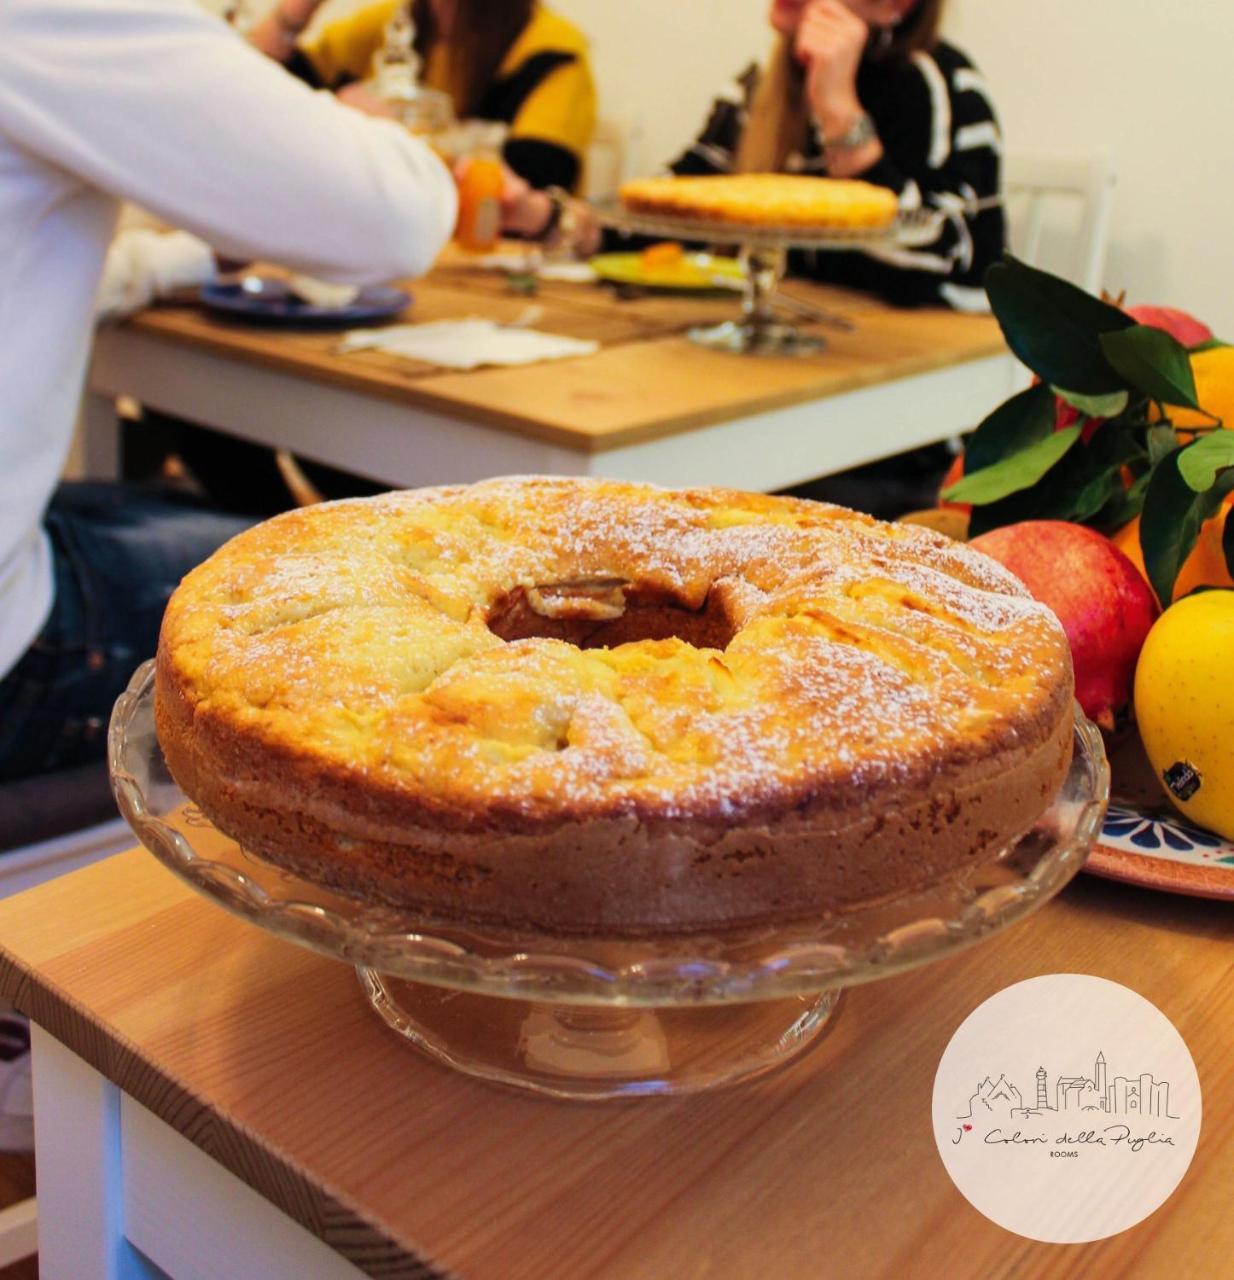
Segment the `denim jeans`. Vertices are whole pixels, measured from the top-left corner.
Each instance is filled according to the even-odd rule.
[[[45,627],[17,664],[0,682],[0,782],[87,763],[104,756],[107,723],[114,703],[138,665],[154,654],[164,606],[182,577],[250,521],[214,512],[185,497],[123,485],[65,484],[55,493],[45,519],[54,559],[54,603]]]

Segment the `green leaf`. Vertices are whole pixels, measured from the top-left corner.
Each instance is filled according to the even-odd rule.
[[[1128,501],[1127,491],[1119,489],[1087,524],[1097,530],[1110,536],[1141,512],[1139,508],[1132,508]]]
[[[1227,347],[1233,345],[1215,337],[1204,342],[1197,344],[1189,349],[1192,354],[1196,354],[1209,350]]]
[[[1126,389],[1125,383],[1109,364],[1101,347],[1099,335],[1135,326],[1134,318],[1057,277],[1035,269],[1009,255],[988,269],[984,282],[992,308],[1011,350],[1046,383],[1086,395],[1105,395]]]
[[[1080,436],[1080,427],[1074,426],[1061,431],[1056,432],[982,470],[965,476],[941,495],[948,500],[971,502],[975,504],[991,503],[1034,485],[1064,456]]]
[[[1127,408],[1130,398],[1128,391],[1122,390],[1102,395],[1085,395],[1060,388],[1053,388],[1057,395],[1089,418],[1109,419],[1118,416]]]
[[[1209,513],[1207,495],[1196,493],[1183,479],[1178,466],[1179,452],[1166,458],[1154,469],[1147,490],[1140,528],[1140,543],[1149,580],[1164,608],[1172,601],[1174,584],[1181,567],[1195,546],[1203,520]]]
[[[1150,465],[1154,466],[1164,458],[1179,448],[1179,441],[1173,427],[1168,425],[1155,425],[1149,428],[1146,437]]]
[[[1157,328],[1141,325],[1134,325],[1118,332],[1104,333],[1099,338],[1101,348],[1110,365],[1133,387],[1159,402],[1198,409],[1194,380],[1187,349],[1171,335]]]
[[[1128,463],[1142,465],[1143,450],[1137,436],[1120,420],[1101,423],[1086,446],[1072,449],[1067,455],[1065,463],[1052,467],[1033,485],[994,502],[973,506],[970,523],[971,536],[1005,525],[1034,519],[1081,520],[1106,528],[1113,528],[1131,518],[1132,511],[1121,521],[1115,517],[1123,502],[1121,467]],[[1118,476],[1117,487],[1111,478],[1103,477]],[[1100,502],[1103,494],[1107,495],[1104,505]]]
[[[1053,392],[1046,384],[1039,384],[1021,392],[1004,402],[982,421],[965,443],[965,470],[969,473],[977,472],[1053,433],[1055,420],[1055,404]]]
[[[1216,482],[1218,472],[1234,466],[1234,431],[1220,430],[1204,436],[1180,451],[1178,464],[1181,475],[1191,489],[1197,492],[1205,492],[1211,489]]]
[[[1124,492],[1118,469],[1111,469],[1102,472],[1092,478],[1081,490],[1075,500],[1072,517],[1077,522],[1084,523],[1104,510],[1112,500]]]
[[[1124,490],[1123,469],[1125,465],[1142,457],[1142,450],[1134,435],[1119,421],[1107,420],[1099,425],[1085,448],[1076,452],[1069,461],[1066,469],[1069,473],[1064,479],[1056,497],[1063,504],[1069,502],[1061,518],[1086,523],[1108,524],[1123,505]]]
[[[1103,529],[1112,532],[1142,513],[1146,493],[1152,474],[1151,470],[1139,476],[1123,494],[1121,502],[1112,504],[1108,513],[1102,513],[1105,518]]]

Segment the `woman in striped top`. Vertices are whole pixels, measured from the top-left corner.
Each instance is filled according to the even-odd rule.
[[[895,190],[903,209],[934,208],[945,214],[936,240],[917,248],[792,254],[791,273],[870,291],[902,305],[945,304],[963,310],[988,309],[982,282],[986,268],[1004,251],[1005,223],[999,203],[1001,140],[992,105],[980,74],[959,50],[937,37],[943,0],[773,0],[770,20],[780,39],[766,69],[751,68],[738,78],[731,93],[715,102],[703,133],[670,168],[683,175],[744,171],[786,171],[862,179]]]

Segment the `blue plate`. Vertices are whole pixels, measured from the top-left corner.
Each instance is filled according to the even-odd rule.
[[[257,323],[290,327],[346,327],[396,317],[412,302],[408,292],[386,286],[365,287],[349,304],[338,306],[317,306],[304,301],[292,293],[287,281],[251,275],[238,282],[217,283],[202,286],[199,299],[207,309]]]

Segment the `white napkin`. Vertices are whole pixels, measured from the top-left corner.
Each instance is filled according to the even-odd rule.
[[[567,260],[546,260],[535,254],[530,255],[507,252],[498,252],[474,259],[474,265],[484,269],[502,271],[519,275],[533,275],[542,280],[570,283],[590,283],[598,279],[595,272],[585,261]]]
[[[344,334],[339,351],[377,350],[454,369],[467,370],[486,365],[516,365],[591,354],[598,350],[599,343],[546,333],[530,328],[499,325],[489,319],[473,318],[355,330]]]
[[[115,236],[108,250],[95,304],[95,319],[101,322],[120,319],[146,306],[154,299],[183,286],[204,284],[214,280],[216,272],[213,251],[202,241],[184,231],[163,232],[138,227],[121,231]]]

